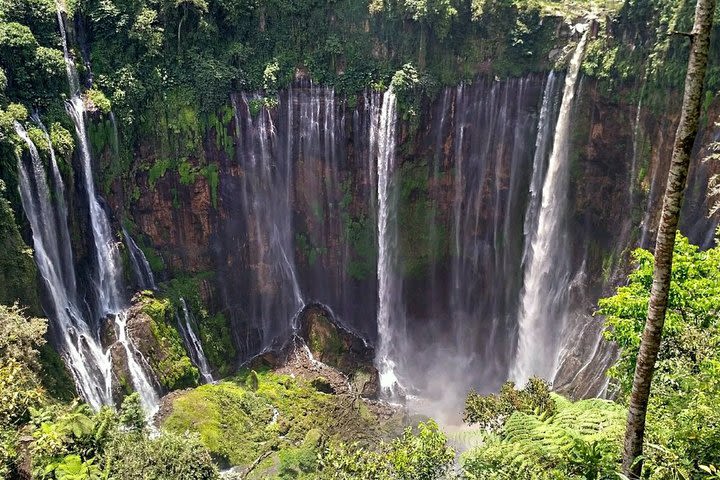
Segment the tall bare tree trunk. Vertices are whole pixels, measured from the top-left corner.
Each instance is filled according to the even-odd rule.
[[[680,123],[676,134],[655,249],[655,263],[648,312],[637,360],[629,406],[622,469],[624,474],[631,479],[640,479],[642,467],[643,438],[652,377],[660,345],[666,312],[671,275],[673,249],[688,172],[690,157],[698,128],[704,79],[708,60],[710,35],[716,0],[697,0],[693,31],[689,34],[691,45]]]

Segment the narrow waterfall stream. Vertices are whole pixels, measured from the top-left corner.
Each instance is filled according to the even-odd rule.
[[[532,239],[525,271],[518,325],[519,329],[516,356],[510,376],[521,386],[533,375],[549,380],[553,379],[558,362],[567,313],[567,292],[570,280],[569,263],[567,252],[566,210],[568,193],[569,167],[568,157],[571,113],[574,102],[575,88],[587,40],[588,30],[586,26],[582,37],[575,49],[566,75],[563,95],[555,131],[553,146],[542,190],[542,196],[536,233]]]
[[[183,340],[193,362],[198,369],[202,378],[205,383],[211,383],[215,380],[212,375],[212,371],[203,349],[202,344],[194,329],[195,320],[188,308],[185,300],[181,297],[180,299],[182,315],[182,322],[178,315],[177,321]]]
[[[530,186],[530,197],[526,211],[523,230],[525,239],[522,264],[527,265],[532,257],[532,249],[537,229],[538,213],[541,205],[543,182],[545,174],[547,155],[548,150],[552,145],[551,141],[553,136],[552,123],[555,95],[557,87],[557,74],[552,70],[548,75],[543,94],[535,146],[535,151],[533,157],[532,174]]]
[[[396,109],[396,98],[391,88],[383,94],[379,121],[376,132],[370,134],[377,144],[377,150],[378,260],[377,274],[378,278],[378,311],[377,318],[379,343],[376,359],[382,389],[392,394],[398,382],[395,370],[396,365],[395,352],[403,320],[400,279],[397,271],[398,255],[397,193],[393,180],[395,161],[396,124],[397,120]]]
[[[118,342],[124,347],[128,368],[133,386],[140,395],[146,414],[151,417],[157,411],[159,398],[145,368],[136,360],[137,350],[132,344],[127,334],[127,322],[126,301],[123,294],[121,260],[115,239],[113,235],[108,216],[99,201],[95,190],[91,152],[85,125],[85,105],[81,95],[78,77],[74,62],[68,48],[62,6],[57,2],[57,16],[62,38],[62,43],[71,98],[66,104],[66,109],[74,124],[81,162],[85,190],[89,206],[89,214],[95,253],[94,285],[97,298],[96,310],[98,315],[112,317]],[[111,376],[108,370],[105,382],[109,397]],[[111,403],[111,398],[106,398],[102,403]]]
[[[16,123],[14,129],[27,145],[30,153],[31,169],[20,157],[18,162],[20,194],[23,208],[30,224],[33,236],[34,256],[48,296],[47,315],[54,320],[53,327],[57,329],[57,336],[62,339],[62,349],[77,386],[83,397],[95,408],[111,403],[110,380],[111,365],[109,357],[102,349],[98,338],[90,329],[77,305],[76,281],[70,242],[65,240],[69,237],[62,179],[58,174],[54,181],[54,193],[47,183],[45,170],[36,147],[21,125]],[[53,171],[57,170],[52,144],[47,136]],[[52,197],[58,199],[53,205]]]
[[[152,270],[147,259],[142,251],[123,225],[122,230],[126,246],[128,250],[128,255],[137,284],[140,289],[147,290],[156,290],[157,288]]]
[[[159,397],[154,387],[146,373],[149,366],[147,362],[132,343],[127,334],[127,325],[128,315],[127,311],[123,310],[114,315],[114,322],[116,330],[117,342],[121,344],[125,352],[127,365],[130,376],[134,389],[138,393],[147,418],[152,418],[159,409]]]

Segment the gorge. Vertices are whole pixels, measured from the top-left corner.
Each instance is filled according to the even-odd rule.
[[[538,376],[570,400],[618,398],[623,387],[605,374],[620,358],[619,346],[607,340],[605,318],[597,313],[599,300],[627,282],[632,249],[653,247],[681,98],[675,78],[679,41],[666,32],[687,22],[687,7],[660,1],[652,12],[636,4],[585,7],[582,15],[513,3],[459,2],[449,18],[397,16],[392,7],[345,0],[338,7],[308,6],[320,19],[318,50],[283,50],[311,36],[312,14],[295,26],[291,14],[274,5],[236,12],[222,2],[180,2],[173,7],[134,7],[111,1],[78,5],[44,4],[34,49],[56,49],[52,62],[65,75],[32,73],[50,86],[47,95],[25,95],[19,66],[10,71],[11,54],[0,54],[9,94],[2,97],[2,177],[13,216],[12,227],[31,250],[35,268],[11,294],[0,288],[2,304],[19,301],[49,320],[49,338],[74,383],[75,393],[95,410],[118,405],[134,391],[149,421],[180,422],[169,404],[223,389],[227,379],[242,378],[241,387],[259,397],[268,393],[253,382],[284,388],[267,371],[311,372],[315,390],[353,396],[382,421],[393,422],[397,405],[457,426],[469,391],[493,395],[510,379],[519,387]],[[720,136],[717,65],[712,70],[679,230],[703,250],[714,246],[718,217],[709,215],[711,179],[720,169],[709,159]],[[674,11],[673,19],[646,33],[655,12]],[[231,449],[215,463],[231,470],[235,458],[257,465]],[[114,44],[124,25],[129,25],[128,49]],[[208,57],[203,42],[212,36],[223,46]],[[282,408],[275,408],[267,423],[282,430]],[[4,280],[15,268],[0,257]],[[662,46],[666,64],[653,64]],[[39,302],[23,291],[39,291]],[[13,117],[13,104],[26,111]]]

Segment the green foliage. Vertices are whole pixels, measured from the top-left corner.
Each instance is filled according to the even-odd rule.
[[[314,266],[319,258],[327,252],[326,248],[322,246],[316,246],[311,243],[313,241],[304,233],[298,233],[295,237],[295,241],[297,248],[310,266]]]
[[[168,159],[159,159],[155,161],[148,171],[148,183],[151,189],[153,189],[158,179],[162,178],[170,167],[172,162]]]
[[[284,466],[285,477],[291,477],[291,471],[306,471],[312,464],[309,451],[321,443],[319,437],[340,441],[371,441],[384,434],[384,427],[373,414],[365,414],[348,399],[320,392],[308,381],[262,370],[249,371],[245,370],[236,377],[214,384],[203,385],[173,399],[171,412],[164,421],[163,427],[172,432],[197,432],[202,442],[222,465],[248,466],[257,459],[269,455],[274,457],[267,467],[277,461]],[[257,478],[267,478],[271,475],[258,474]],[[338,411],[343,411],[342,419],[337,418]],[[277,451],[283,452],[281,456],[275,457]]]
[[[521,412],[517,410],[507,418],[498,434],[486,433],[482,445],[463,454],[461,462],[468,478],[489,479],[581,479],[596,480],[616,477],[614,473],[618,468],[620,449],[619,441],[622,435],[626,413],[623,407],[612,402],[596,399],[572,402],[552,393],[551,400],[556,408],[552,411]]]
[[[555,403],[550,394],[549,385],[543,380],[533,376],[521,390],[516,390],[513,382],[507,382],[502,386],[499,394],[483,396],[473,391],[469,393],[465,404],[464,421],[469,424],[478,424],[481,428],[489,430],[497,430],[501,428],[506,419],[515,412],[551,415],[555,409]]]
[[[410,428],[406,429],[400,437],[388,443],[381,443],[376,450],[367,450],[356,444],[349,447],[343,444],[329,446],[323,453],[320,459],[320,471],[319,478],[326,479],[353,480],[432,480],[449,478],[455,453],[447,444],[447,439],[433,420],[418,424],[417,434]]]
[[[698,465],[708,465],[720,457],[720,423],[720,324],[717,313],[720,308],[720,246],[702,252],[678,232],[674,252],[673,265],[664,332],[654,374],[647,421],[648,425],[645,454],[645,471],[659,478],[674,475],[698,479],[701,475]],[[621,399],[626,398],[630,391],[640,339],[646,317],[652,280],[653,258],[650,252],[638,248],[633,254],[635,270],[630,274],[628,284],[619,288],[614,296],[600,300],[598,313],[606,316],[606,338],[620,347],[620,358],[610,371],[610,376],[619,384]]]
[[[251,370],[247,376],[245,380],[245,387],[249,390],[253,392],[257,391],[259,387],[259,380],[257,372],[255,370]]]
[[[218,193],[219,179],[218,166],[215,164],[210,164],[200,169],[200,174],[204,176],[207,180],[211,195],[211,202],[214,208],[217,208],[218,204]]]
[[[412,119],[417,116],[419,107],[419,94],[420,78],[416,68],[410,63],[406,63],[402,68],[395,72],[390,83],[392,90],[397,95],[398,109],[406,120]]]
[[[80,471],[95,472],[94,458],[102,453],[116,425],[115,413],[107,407],[94,415],[88,405],[74,403],[69,405],[51,405],[33,412],[33,420],[31,425],[33,441],[31,445],[34,474],[39,478],[60,478],[64,475],[70,476]]]
[[[21,237],[14,213],[8,200],[4,182],[0,179],[0,303],[8,304],[20,300],[25,304],[39,307],[36,288],[36,271],[32,249],[27,246]]]
[[[75,147],[75,143],[73,135],[58,122],[53,122],[50,126],[49,135],[56,155],[60,160],[65,159],[69,165],[69,160]]]
[[[111,102],[105,95],[102,91],[96,88],[91,88],[85,92],[86,102],[90,105],[90,109],[96,110],[104,114],[110,113],[111,109]]]
[[[141,433],[120,433],[114,436],[107,450],[106,464],[109,471],[108,480],[143,480],[147,479],[162,480],[214,480],[219,478],[217,469],[211,460],[210,456],[196,435],[184,433],[176,434],[165,432],[154,438],[150,438],[146,435]]]
[[[145,417],[145,413],[142,406],[140,396],[137,392],[134,392],[124,398],[120,409],[118,419],[121,424],[131,431],[142,431],[146,424]]]
[[[17,305],[9,307],[0,304],[0,428],[13,426],[28,420],[30,409],[38,406],[43,400],[44,395],[39,378],[40,365],[38,348],[45,343],[44,337],[47,327],[46,321],[34,318],[27,318]]]
[[[180,335],[175,327],[175,311],[170,300],[166,298],[156,298],[149,294],[143,294],[141,299],[143,312],[151,318],[151,331],[161,351],[152,352],[148,359],[161,384],[169,390],[185,388],[197,385],[199,373],[188,357]]]

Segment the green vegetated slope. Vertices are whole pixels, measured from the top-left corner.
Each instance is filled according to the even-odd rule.
[[[167,416],[162,419],[163,429],[179,433],[187,431],[197,432],[213,456],[221,465],[247,468],[257,461],[252,478],[266,478],[271,475],[288,476],[290,470],[308,471],[317,469],[317,456],[325,442],[359,442],[367,447],[402,432],[401,417],[384,420],[368,408],[364,400],[356,396],[323,393],[307,380],[269,371],[245,371],[236,376],[211,385],[204,385],[188,392],[181,392],[171,398]]]

